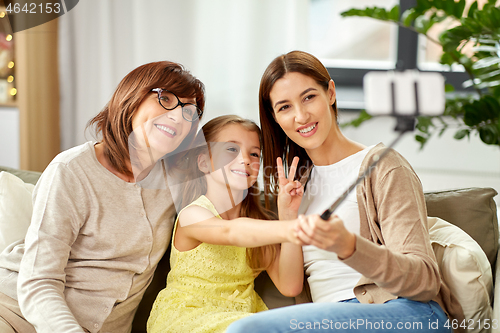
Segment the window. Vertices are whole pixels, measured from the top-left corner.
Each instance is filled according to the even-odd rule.
[[[320,58],[326,67],[341,67],[393,69],[396,63],[397,29],[396,25],[367,18],[349,17],[345,18],[341,17],[341,13],[353,7],[353,1],[310,0],[310,34],[309,38],[310,52]],[[390,8],[397,4],[398,0],[357,0],[354,5],[359,8],[375,6]]]
[[[468,78],[461,68],[453,68],[453,72],[438,63],[441,53],[440,46],[434,46],[416,33],[388,22],[382,22],[366,17],[341,17],[340,13],[351,8],[380,7],[388,9],[399,3],[401,8],[401,13],[416,4],[416,0],[359,0],[355,2],[336,0],[310,0],[310,34],[308,51],[317,56],[328,69],[339,90],[346,99],[341,102],[341,109],[356,110],[363,108],[362,80],[364,75],[369,71],[378,70],[396,70],[418,69],[424,71],[440,71],[445,77],[447,82],[453,84],[457,90],[461,88],[461,83]],[[444,22],[434,27],[432,33],[436,36],[446,27]]]

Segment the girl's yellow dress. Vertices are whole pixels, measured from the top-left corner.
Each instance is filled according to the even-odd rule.
[[[167,333],[224,332],[231,323],[252,313],[267,310],[267,307],[254,289],[254,278],[252,271],[247,262],[246,248],[202,243],[192,250],[180,252],[174,247],[174,240],[178,219],[174,227],[170,261],[171,269],[167,278],[167,286],[157,296],[148,320],[147,329],[148,333]],[[216,217],[221,218],[212,203],[204,195],[186,207],[197,205],[205,208],[212,212]]]

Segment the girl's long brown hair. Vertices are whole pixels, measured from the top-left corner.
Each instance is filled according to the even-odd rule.
[[[224,115],[211,120],[204,125],[195,140],[193,146],[199,145],[199,147],[192,149],[185,154],[183,158],[183,165],[179,165],[183,172],[191,178],[195,178],[199,181],[186,181],[184,186],[181,201],[178,205],[182,208],[195,200],[200,196],[206,193],[207,187],[204,175],[198,168],[197,159],[199,155],[206,152],[205,142],[217,142],[218,135],[226,126],[236,124],[241,126],[248,131],[256,132],[258,134],[261,147],[262,147],[262,134],[259,127],[252,121],[240,117],[236,115]],[[259,186],[256,181],[248,190],[247,196],[243,199],[240,211],[240,216],[263,220],[276,219],[276,214],[262,206]],[[250,267],[254,270],[255,277],[262,271],[267,269],[273,262],[278,250],[278,244],[246,249]]]
[[[130,159],[128,143],[129,136],[132,132],[132,121],[139,106],[147,95],[151,93],[151,89],[158,88],[168,89],[181,98],[195,98],[198,107],[203,111],[205,102],[203,83],[195,77],[180,64],[167,61],[160,61],[146,64],[134,69],[122,79],[109,102],[99,114],[89,121],[87,127],[95,125],[97,134],[101,134],[104,151],[104,155],[117,171],[128,176],[132,176],[132,171],[128,169],[127,163]],[[172,154],[186,149],[192,142],[196,134],[198,121],[192,123],[191,129],[184,141]]]
[[[285,171],[287,174],[293,158],[297,156],[300,158],[297,170],[296,178],[300,178],[312,167],[312,162],[304,149],[288,138],[275,119],[270,97],[270,93],[276,81],[282,78],[289,72],[297,72],[310,77],[327,90],[331,78],[327,70],[324,66],[317,58],[310,54],[302,51],[293,51],[286,54],[279,56],[272,61],[265,71],[261,79],[259,93],[259,106],[260,120],[263,136],[264,189],[266,206],[267,209],[272,205],[276,205],[278,180],[276,158],[281,156],[285,165]],[[330,108],[337,119],[336,101]]]

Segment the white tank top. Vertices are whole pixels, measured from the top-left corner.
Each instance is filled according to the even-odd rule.
[[[338,260],[337,255],[333,252],[322,250],[314,246],[304,246],[303,249],[305,266],[313,302],[337,302],[348,299],[354,298],[353,288],[361,277],[360,273]],[[326,209],[349,188],[359,175],[361,163],[370,149],[375,146],[370,146],[334,164],[325,166],[314,166],[299,210],[300,214],[320,214]],[[344,223],[347,230],[359,235],[360,225],[359,210],[356,195],[356,190],[353,190],[335,212]]]

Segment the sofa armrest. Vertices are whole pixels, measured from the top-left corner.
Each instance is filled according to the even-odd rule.
[[[493,328],[491,332],[496,333],[500,333],[500,288],[495,284],[493,299],[494,299],[493,305],[492,320],[493,323],[497,322],[497,327]],[[495,275],[495,281],[500,281],[500,265],[497,265]]]
[[[500,265],[497,264],[496,267],[494,274],[494,285],[493,302],[492,323],[496,322],[497,323],[497,327],[496,328],[492,328],[491,332],[495,333],[500,333],[500,286],[499,288],[498,284],[500,281]],[[497,211],[497,217],[500,217],[500,206]],[[500,238],[499,240],[499,246],[500,244]],[[500,253],[500,248],[499,250],[499,255]]]

